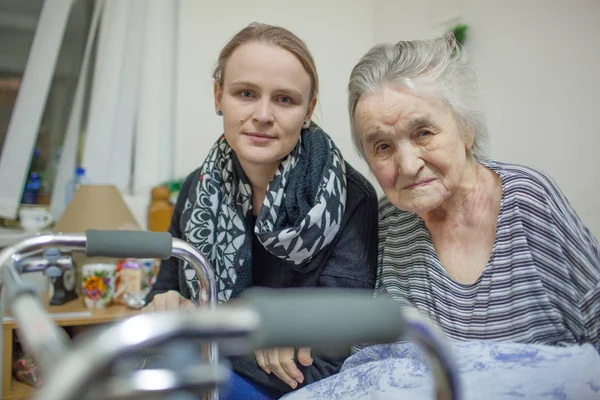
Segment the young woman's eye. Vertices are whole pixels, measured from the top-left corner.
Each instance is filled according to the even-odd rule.
[[[239,95],[244,98],[251,98],[253,94],[252,93],[252,92],[248,90],[244,90],[239,92]]]
[[[293,102],[291,98],[287,96],[280,96],[278,99],[279,102],[283,104],[292,104]]]

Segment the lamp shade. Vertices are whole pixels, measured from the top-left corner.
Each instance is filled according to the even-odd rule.
[[[130,209],[128,207],[118,189],[113,185],[82,185],[76,191],[62,214],[51,231],[58,233],[82,233],[89,229],[110,230],[141,230],[140,226]]]

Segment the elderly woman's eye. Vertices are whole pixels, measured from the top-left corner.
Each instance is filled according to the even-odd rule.
[[[422,130],[418,132],[417,135],[418,138],[424,138],[430,136],[432,134],[431,131],[427,130]]]
[[[386,151],[391,147],[387,144],[383,143],[379,144],[378,144],[375,149],[377,152],[381,152]]]

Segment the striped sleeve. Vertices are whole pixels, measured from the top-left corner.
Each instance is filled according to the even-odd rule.
[[[600,246],[597,240],[577,215],[567,199],[552,179],[542,173],[538,172],[540,181],[548,195],[548,205],[555,227],[555,231],[562,244],[562,251],[568,266],[569,272],[576,295],[579,309],[585,329],[586,340],[592,343],[596,348],[600,350]]]
[[[398,213],[398,208],[391,203],[386,198],[382,198],[379,203],[379,221],[378,244],[377,271],[377,278],[375,286],[374,297],[383,296],[390,296],[382,279],[388,268],[384,268],[385,264],[384,259],[384,255],[386,248],[387,233],[388,233],[391,221],[395,223],[396,219],[394,216]],[[352,346],[352,354],[353,354],[373,344],[374,343],[362,343]],[[396,296],[392,297],[401,304],[404,302]]]
[[[386,241],[390,218],[387,218],[397,209],[385,198],[381,200],[380,199],[378,212],[379,216],[378,248],[377,269],[377,279],[375,287],[375,297],[387,294],[386,288],[382,283],[383,270],[384,265],[383,261],[384,251],[386,247]]]

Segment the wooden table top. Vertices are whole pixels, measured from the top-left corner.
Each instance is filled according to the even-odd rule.
[[[60,326],[73,326],[98,324],[126,318],[140,314],[140,310],[131,309],[123,305],[113,303],[105,308],[95,309],[91,309],[87,308],[82,297],[79,297],[69,302],[59,306],[49,305],[47,299],[47,295],[42,294],[41,300],[49,314],[56,324]],[[6,310],[3,320],[3,328],[16,328],[16,322]]]

